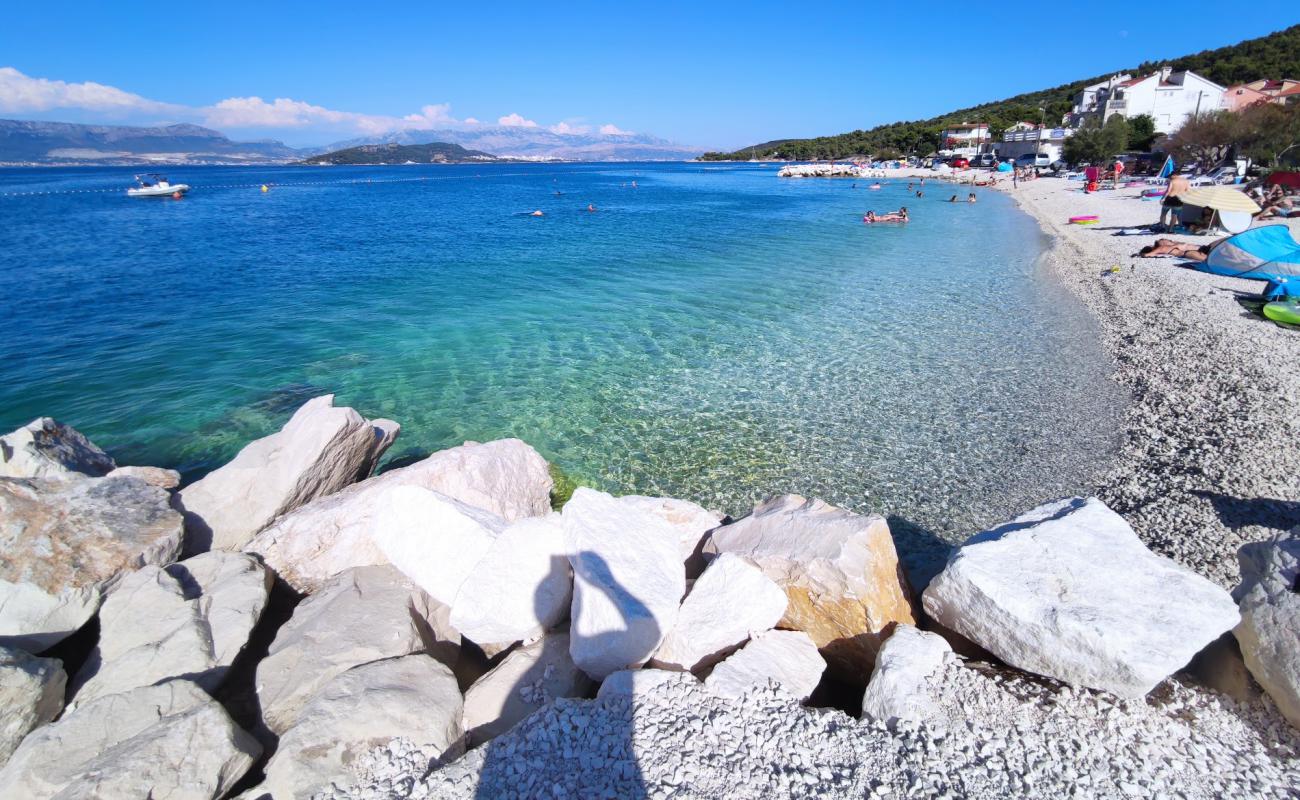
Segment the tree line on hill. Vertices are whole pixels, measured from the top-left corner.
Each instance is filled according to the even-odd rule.
[[[1073,96],[1086,86],[1105,80],[1107,76],[1100,76],[955,111],[926,120],[890,123],[866,130],[809,139],[788,139],[771,141],[728,153],[714,152],[704,154],[700,159],[714,161],[761,159],[812,160],[839,159],[872,155],[882,158],[897,154],[926,155],[939,149],[941,132],[948,126],[966,121],[978,121],[988,124],[991,138],[1000,139],[1005,129],[1020,121],[1056,123],[1071,110]],[[1165,64],[1176,70],[1191,70],[1225,86],[1265,78],[1300,77],[1300,24],[1263,37],[1162,62],[1145,62],[1130,72],[1136,75],[1150,74]],[[1145,138],[1139,131],[1133,140],[1134,144]]]

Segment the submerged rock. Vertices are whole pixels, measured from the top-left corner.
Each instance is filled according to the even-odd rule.
[[[67,677],[58,659],[39,658],[17,649],[0,646],[0,767],[4,764],[23,739],[33,730],[53,720],[63,710],[65,689]]]
[[[758,504],[750,516],[714,530],[704,548],[706,554],[733,553],[748,558],[785,591],[789,602],[779,628],[806,631],[821,650],[833,672],[845,680],[861,684],[869,677],[878,649],[890,626],[896,623],[915,624],[917,617],[886,520],[878,516],[861,516],[814,499],[787,494]]]
[[[1148,551],[1125,520],[1096,499],[1073,498],[1038,507],[1008,523],[972,537],[953,554],[946,567],[924,592],[924,608],[935,620],[988,650],[1009,664],[1034,673],[1128,697],[1141,697],[1166,677],[1187,664],[1196,653],[1241,619],[1230,596],[1216,585],[1172,561]]]
[[[1287,533],[1278,535],[1267,541],[1242,547],[1239,556],[1243,580],[1236,592],[1240,601],[1241,622],[1234,630],[1247,668],[1292,725],[1300,728],[1300,593],[1300,526]]]
[[[818,684],[827,665],[812,638],[802,631],[771,630],[754,636],[744,647],[716,666],[705,681],[705,685],[713,692],[726,696],[739,697],[752,688],[766,685],[769,681],[777,683],[787,692],[800,700],[806,700]]]
[[[291,619],[280,629],[265,658],[258,664],[256,676],[257,692],[266,726],[279,735],[294,725],[303,707],[323,686],[350,668],[374,661],[429,651],[454,664],[454,649],[459,643],[459,635],[446,624],[447,609],[437,603],[391,565],[354,568],[338,575],[297,606]]]
[[[491,655],[515,642],[536,638],[565,618],[569,610],[572,591],[572,579],[560,514],[520,520],[510,525],[493,540],[485,554],[470,570],[459,588],[451,608],[450,623],[466,638],[481,646]]]
[[[570,648],[575,663],[597,681],[616,671],[641,664],[650,658],[674,623],[686,585],[677,532],[664,520],[652,514],[618,503],[612,496],[583,487],[576,490],[562,512],[567,547],[575,578],[571,617]]]
[[[652,661],[655,665],[694,671],[712,665],[743,644],[753,634],[770,630],[782,619],[787,607],[786,595],[779,586],[743,557],[725,552],[713,561],[694,584],[680,607],[675,624],[655,653]]]
[[[498,736],[535,711],[558,698],[585,696],[592,685],[588,678],[574,663],[569,652],[569,635],[556,632],[512,651],[494,668],[476,681],[465,694],[464,725],[473,746]]]
[[[348,568],[389,562],[371,536],[382,508],[387,505],[387,491],[400,486],[414,486],[435,491],[460,502],[492,512],[508,521],[547,514],[552,484],[545,460],[532,448],[516,438],[485,443],[470,443],[436,453],[417,463],[384,473],[289,512],[256,536],[244,549],[262,556],[268,566],[300,593],[313,593],[324,581]]]
[[[62,424],[49,417],[42,417],[0,438],[0,477],[35,478],[60,480],[85,476],[102,478],[116,467],[114,460],[82,434],[70,426]]]
[[[250,793],[250,797],[308,798],[336,783],[342,784],[352,777],[348,769],[377,747],[385,747],[400,737],[408,747],[416,748],[427,761],[458,756],[464,751],[461,694],[451,670],[428,655],[415,654],[368,663],[345,671],[324,685],[305,705],[293,726],[280,737],[275,754],[265,767],[265,781]]]
[[[389,420],[368,421],[351,408],[333,406],[333,395],[325,395],[306,402],[279,432],[247,444],[233,460],[179,492],[185,512],[191,552],[201,552],[210,548],[239,549],[278,517],[370,475],[380,457],[397,436],[401,426]]]
[[[98,699],[29,734],[0,772],[0,787],[6,797],[40,800],[59,798],[223,798],[261,754],[260,744],[233,722],[218,702],[189,681],[172,681]]]
[[[74,477],[63,479],[0,479],[0,643],[33,652],[44,651],[80,628],[98,609],[102,594],[119,575],[149,564],[168,564],[179,556],[182,545],[182,516],[171,508],[169,492],[131,477],[84,478]]]
[[[876,668],[864,693],[862,704],[862,716],[891,724],[900,720],[918,723],[932,719],[938,712],[928,680],[941,671],[947,659],[952,658],[952,649],[942,637],[936,634],[922,631],[910,625],[899,625],[883,645],[878,655]]]

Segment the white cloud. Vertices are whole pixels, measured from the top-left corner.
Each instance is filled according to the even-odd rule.
[[[403,120],[415,126],[428,127],[439,125],[454,125],[460,123],[450,113],[450,103],[425,105],[421,108],[420,113],[407,115]]]
[[[634,132],[623,130],[612,124],[606,124],[601,126],[599,130],[600,134],[607,136],[629,136],[634,135]]]
[[[504,127],[525,127],[530,128],[539,127],[536,122],[525,118],[517,113],[512,113],[498,118],[498,124]]]
[[[566,121],[562,121],[553,125],[549,126],[548,130],[555,134],[564,135],[582,135],[590,132],[591,128],[587,125],[577,124],[572,124]]]
[[[30,77],[11,67],[1,67],[0,72],[0,111],[12,113],[40,112],[58,108],[74,108],[110,112],[135,112],[172,114],[183,111],[185,107],[154,101],[113,87],[91,82],[75,83]]]
[[[468,117],[463,120],[463,124],[474,125],[480,124],[479,120],[473,117]]]

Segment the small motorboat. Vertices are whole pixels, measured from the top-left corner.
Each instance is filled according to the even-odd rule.
[[[135,179],[138,185],[127,189],[127,195],[134,197],[163,197],[183,194],[188,191],[190,187],[184,183],[174,184],[170,183],[165,176],[158,174],[148,174],[144,175],[136,175]]]

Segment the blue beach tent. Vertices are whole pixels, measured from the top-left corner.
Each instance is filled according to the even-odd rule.
[[[1162,179],[1166,179],[1171,177],[1176,169],[1176,165],[1172,156],[1171,155],[1166,158],[1157,177]]]
[[[1266,281],[1265,298],[1272,299],[1288,296],[1300,296],[1300,244],[1295,241],[1286,225],[1271,225],[1252,229],[1225,239],[1211,249],[1205,261],[1193,265],[1199,270],[1225,276]]]

